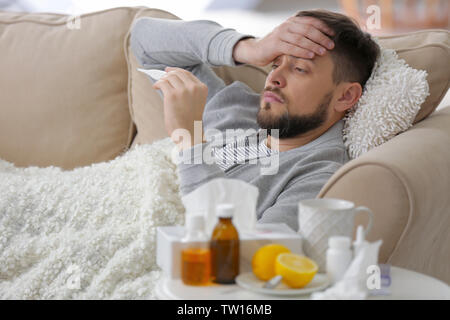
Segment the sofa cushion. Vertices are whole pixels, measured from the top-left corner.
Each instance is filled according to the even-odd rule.
[[[0,97],[0,157],[19,166],[57,166],[67,169],[112,159],[128,148],[132,140],[133,128],[128,109],[127,80],[127,63],[123,48],[124,38],[136,12],[136,8],[118,8],[81,15],[79,28],[68,28],[68,16],[59,14],[47,14],[0,12],[0,49],[2,56],[0,63],[0,86],[2,90]]]

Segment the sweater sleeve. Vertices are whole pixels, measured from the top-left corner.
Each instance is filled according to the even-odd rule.
[[[183,68],[191,72],[202,82],[208,86],[207,103],[221,90],[225,87],[225,82],[210,68],[216,66],[237,66],[243,64],[235,62],[232,56],[234,47],[239,41],[245,38],[254,38],[254,36],[238,33],[234,29],[224,28],[216,22],[207,20],[196,20],[190,21],[143,17],[136,20],[131,29],[130,42],[131,50],[141,66],[146,69],[154,69],[163,70],[167,66]],[[158,91],[162,98],[162,92]]]
[[[132,50],[141,65],[145,68],[149,68],[162,69],[166,66],[185,68],[199,64],[204,63],[210,66],[236,66],[242,64],[235,62],[232,56],[234,47],[241,39],[255,36],[242,34],[230,28],[224,28],[219,24],[213,21],[205,20],[197,20],[189,21],[144,17],[136,20],[132,27],[130,42]]]
[[[324,172],[326,173],[318,173],[298,180],[287,185],[285,189],[280,193],[273,205],[264,211],[261,217],[258,221],[258,223],[284,223],[296,231],[298,230],[298,204],[300,200],[311,199],[315,198],[319,193],[321,189],[334,173]]]

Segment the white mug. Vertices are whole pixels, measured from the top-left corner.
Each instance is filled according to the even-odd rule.
[[[303,238],[303,248],[305,255],[309,257],[317,263],[319,267],[319,272],[325,272],[326,260],[326,251],[328,248],[328,238],[331,236],[346,236],[353,239],[354,221],[355,215],[360,212],[366,212],[369,218],[369,222],[365,231],[365,237],[371,228],[373,219],[373,213],[369,208],[361,206],[356,208],[354,203],[349,201],[339,199],[327,198],[320,198],[318,199],[309,199],[300,201],[298,205],[298,219],[299,227],[298,231]]]

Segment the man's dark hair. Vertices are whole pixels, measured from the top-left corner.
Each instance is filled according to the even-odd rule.
[[[295,16],[305,16],[314,17],[322,21],[330,28],[334,30],[335,36],[328,36],[334,41],[335,45],[330,53],[334,63],[333,78],[334,83],[337,84],[343,81],[354,82],[359,82],[363,88],[371,74],[376,61],[380,53],[380,49],[377,43],[373,41],[370,34],[362,30],[357,23],[350,18],[342,14],[320,9],[321,10],[300,11]]]

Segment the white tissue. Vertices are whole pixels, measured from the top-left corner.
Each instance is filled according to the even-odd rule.
[[[216,205],[220,203],[230,203],[234,205],[235,209],[233,219],[233,223],[236,227],[239,233],[254,231],[256,224],[256,208],[259,191],[257,187],[253,185],[237,179],[219,178],[215,178],[199,187],[181,198],[186,210],[186,215],[195,214],[205,214],[205,232],[210,235],[218,220],[216,216]]]
[[[333,286],[322,292],[316,292],[311,295],[311,299],[316,300],[362,300],[367,298],[368,292],[367,280],[369,275],[367,272],[368,266],[375,265],[378,263],[378,255],[379,249],[382,243],[382,239],[378,241],[371,243],[364,241],[360,246],[358,251],[349,266],[342,279]]]
[[[137,68],[137,70],[146,74],[152,78],[156,80],[158,80],[164,76],[167,72],[161,70],[153,69],[147,69]]]

